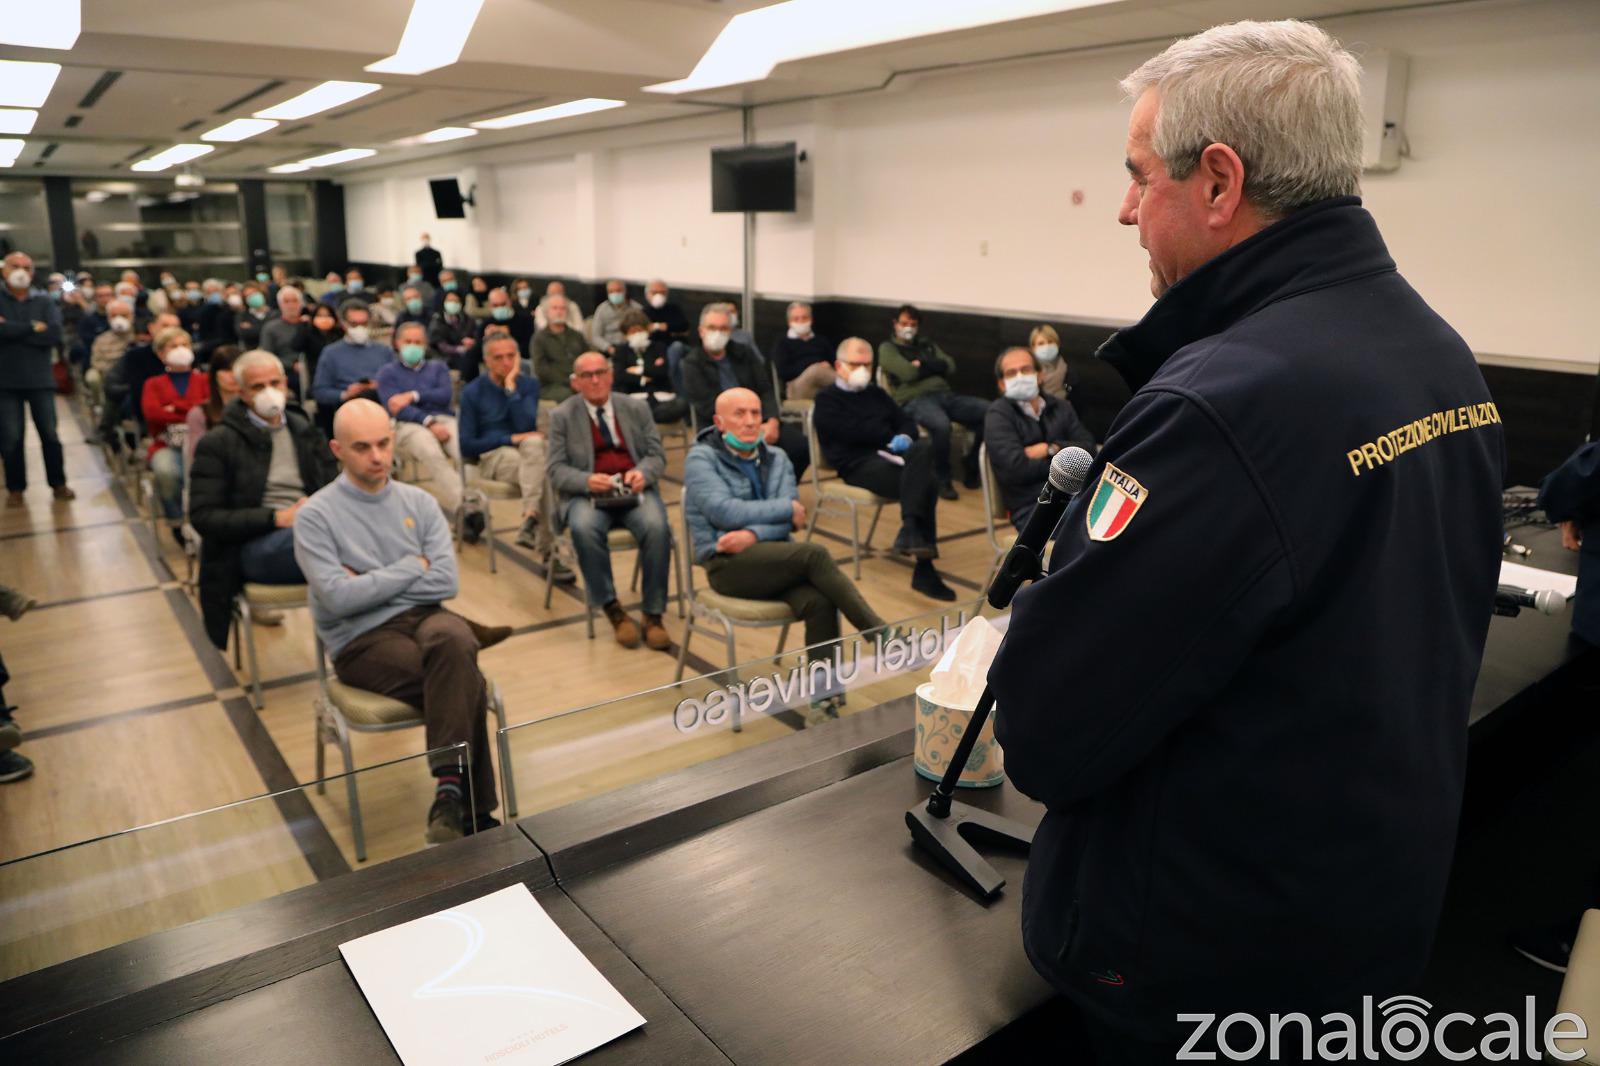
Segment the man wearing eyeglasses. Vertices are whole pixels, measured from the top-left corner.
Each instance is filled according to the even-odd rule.
[[[637,648],[641,641],[641,627],[631,619],[616,598],[607,538],[612,529],[627,528],[639,544],[642,573],[643,642],[655,650],[667,650],[672,642],[663,625],[670,563],[670,533],[665,509],[656,487],[666,467],[665,453],[648,404],[633,397],[613,392],[613,369],[608,356],[592,350],[577,357],[570,378],[573,393],[557,407],[550,419],[547,452],[548,475],[559,497],[555,519],[571,532],[589,606],[602,610],[613,626],[615,639],[624,647]]]
[[[1032,349],[1014,346],[1001,354],[996,363],[996,377],[1000,398],[992,402],[985,419],[984,436],[989,464],[996,480],[996,489],[1010,513],[1011,520],[1019,531],[1025,526],[1048,475],[1051,459],[1063,448],[1076,445],[1093,452],[1095,441],[1068,401],[1041,392],[1039,363]]]

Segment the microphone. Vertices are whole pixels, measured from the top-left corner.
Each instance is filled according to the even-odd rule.
[[[1039,495],[1036,507],[1014,545],[1009,551],[987,594],[988,603],[996,609],[1005,609],[1023,582],[1037,578],[1042,571],[1042,551],[1072,497],[1082,489],[1094,458],[1082,447],[1072,446],[1058,452],[1051,463],[1047,480]]]
[[[1497,588],[1495,596],[1495,603],[1497,610],[1507,608],[1513,609],[1528,608],[1535,610],[1544,615],[1554,615],[1562,612],[1566,605],[1566,599],[1559,593],[1551,589],[1531,590],[1501,583]]]

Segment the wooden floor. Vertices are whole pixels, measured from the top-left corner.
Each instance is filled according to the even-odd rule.
[[[0,979],[345,871],[356,865],[346,789],[336,781],[324,795],[297,786],[315,779],[313,634],[307,611],[288,611],[283,626],[254,629],[266,699],[259,713],[246,698],[246,675],[205,640],[196,603],[183,587],[184,559],[168,531],[153,528],[96,447],[87,443],[75,401],[57,400],[73,502],[55,504],[45,483],[36,438],[28,432],[29,486],[25,508],[0,508],[0,583],[23,588],[41,603],[17,624],[0,619],[0,652],[13,677],[4,692],[26,734],[21,749],[38,767],[31,779],[0,786]],[[708,691],[711,680],[654,693],[674,680],[676,654],[616,646],[602,616],[589,640],[580,591],[559,585],[547,610],[542,569],[530,553],[513,545],[518,504],[496,502],[492,522],[503,531],[498,574],[489,574],[484,545],[462,547],[459,612],[485,623],[513,625],[517,635],[480,656],[482,667],[503,691],[510,724],[550,720],[513,734],[512,757],[521,815],[785,735],[803,724],[794,713],[748,718],[744,731],[675,729],[671,709],[684,695]],[[353,737],[361,806],[370,864],[420,849],[433,786],[422,758],[421,729]],[[960,502],[939,505],[941,570],[965,603],[975,600],[992,560],[978,492],[963,490]],[[908,563],[879,554],[863,559],[860,587],[879,613],[892,621],[945,608],[910,589]],[[722,643],[696,636],[688,674],[707,673],[727,665]],[[776,629],[739,631],[739,661],[774,655]],[[850,565],[847,519],[831,518],[818,533],[844,568]],[[683,450],[669,441],[669,477],[662,490],[676,530]],[[847,711],[912,690],[916,677],[853,696]],[[120,836],[110,834],[232,804],[214,813]],[[889,507],[873,542],[886,546],[899,520]],[[631,552],[613,560],[620,588],[633,571]],[[103,840],[21,862],[14,860],[108,836]],[[669,607],[667,627],[680,640],[683,624]],[[609,701],[613,705],[575,716],[565,712]],[[340,770],[338,751],[329,748],[329,773]]]

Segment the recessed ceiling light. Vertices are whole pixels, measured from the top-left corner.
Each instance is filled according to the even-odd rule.
[[[341,81],[328,81],[282,103],[254,113],[258,119],[294,120],[304,118],[354,101],[379,90],[382,86],[376,83]]]
[[[191,161],[215,150],[214,145],[188,143],[174,146],[156,155],[132,164],[131,170],[139,172],[158,172],[179,164]]]
[[[625,101],[601,98],[586,98],[544,108],[517,113],[472,123],[475,128],[498,130],[517,127],[524,125],[555,120],[625,106]]]
[[[32,132],[34,126],[37,119],[38,111],[30,109],[22,109],[0,108],[0,133],[9,134],[26,134]]]
[[[364,67],[368,72],[411,75],[416,75],[455,63],[458,59],[481,8],[483,0],[415,0],[396,54]]]
[[[56,63],[0,60],[0,106],[31,108],[41,107],[47,98],[61,70],[61,65]]]
[[[0,21],[0,43],[13,45],[55,49],[72,49],[81,32],[81,0],[46,0],[29,6],[25,13],[18,10],[8,11],[5,19]]]
[[[376,150],[368,148],[360,149],[346,149],[304,159],[299,161],[309,167],[324,167],[370,157],[376,154]]]
[[[278,122],[269,119],[239,118],[201,134],[201,141],[222,142],[238,142],[277,127]]]
[[[25,141],[21,139],[9,138],[0,139],[0,168],[8,168],[13,166],[25,145]]]
[[[268,168],[269,173],[282,174],[288,174],[299,173],[312,169],[307,163],[295,162],[273,166]]]

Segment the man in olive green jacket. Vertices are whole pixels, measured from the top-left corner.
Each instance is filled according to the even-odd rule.
[[[888,378],[889,390],[897,403],[929,434],[935,458],[935,470],[941,497],[949,501],[959,498],[952,484],[951,443],[951,421],[966,425],[974,437],[964,463],[964,481],[969,490],[979,486],[977,463],[988,403],[980,398],[955,394],[947,378],[955,369],[954,360],[934,343],[920,334],[920,312],[910,304],[900,307],[894,323],[894,337],[879,344],[877,362]]]
[[[592,348],[582,331],[570,327],[567,320],[567,302],[564,296],[554,295],[547,298],[546,308],[548,312],[547,326],[536,333],[530,347],[535,373],[541,387],[541,400],[562,401],[573,394],[570,379],[576,359]]]

